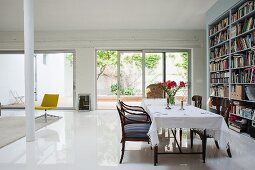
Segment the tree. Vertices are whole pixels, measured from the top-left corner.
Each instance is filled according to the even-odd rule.
[[[97,53],[97,67],[99,71],[98,70],[97,76],[97,80],[98,80],[100,76],[104,74],[104,72],[108,65],[109,66],[116,66],[117,64],[117,51],[98,50]],[[147,54],[145,58],[145,67],[149,69],[154,69],[158,63],[160,59],[160,56],[156,54]],[[142,56],[139,54],[132,54],[134,55],[129,55],[124,58],[124,61],[125,63],[134,64],[137,68],[142,69]]]
[[[160,59],[160,56],[156,54],[147,54],[145,58],[145,67],[149,69],[154,69],[158,63]],[[131,64],[133,64],[140,69],[142,69],[142,56],[139,54],[135,54],[125,57],[125,62]]]
[[[130,65],[127,67],[122,67],[121,72],[121,78],[122,86],[119,87],[120,91],[121,94],[130,95],[134,94],[137,90],[136,88],[135,90],[135,85],[140,78],[136,71],[138,70],[142,70],[142,55],[138,53],[132,53],[125,55],[121,56],[121,66],[125,66]],[[102,75],[107,76],[108,76],[108,74],[112,76],[117,76],[116,72],[112,71],[117,69],[110,69],[117,66],[117,51],[98,50],[97,53],[97,81]],[[145,67],[151,70],[155,68],[159,62],[160,58],[160,56],[156,54],[147,54],[145,58]],[[118,89],[118,84],[112,84],[111,87],[111,92],[115,94],[117,89]]]
[[[99,79],[99,78],[104,72],[107,67],[108,66],[117,65],[117,51],[98,50],[97,53],[97,69],[98,67],[97,80]]]

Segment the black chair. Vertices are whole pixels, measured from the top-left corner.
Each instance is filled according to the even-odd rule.
[[[140,141],[149,142],[149,138],[147,135],[148,132],[151,124],[146,121],[140,121],[127,118],[124,112],[119,104],[116,105],[119,115],[121,124],[122,132],[122,137],[121,141],[122,145],[122,151],[120,161],[121,164],[124,156],[125,148],[125,142],[128,141],[135,141],[133,142]],[[127,119],[128,120],[133,123],[126,123]]]
[[[228,122],[229,114],[231,108],[231,104],[230,100],[226,99],[215,99],[213,100],[212,101],[212,105],[214,105],[220,110],[217,110],[217,114],[218,113],[223,116],[228,126]],[[190,131],[191,147],[192,149],[193,145],[193,134],[198,134],[202,140],[204,136],[204,129],[191,129]],[[228,144],[227,149],[227,153],[229,157],[232,157],[231,150],[230,151],[230,147]],[[218,149],[219,149],[219,146],[218,141],[215,140],[215,144]],[[211,138],[213,137],[207,134],[206,137],[207,138]]]

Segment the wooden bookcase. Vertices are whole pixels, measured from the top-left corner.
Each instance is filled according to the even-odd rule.
[[[238,119],[234,121],[230,121],[230,128],[239,132],[245,132],[250,134],[255,124],[255,0],[242,0],[223,14],[219,18],[209,25],[209,33],[208,38],[209,50],[209,90],[210,98],[227,98],[233,101],[234,105],[231,110],[231,115]],[[214,107],[209,109],[213,111]]]

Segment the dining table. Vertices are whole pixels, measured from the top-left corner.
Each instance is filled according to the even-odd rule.
[[[219,143],[220,147],[226,147],[230,145],[230,136],[228,127],[224,119],[221,115],[202,109],[196,107],[188,104],[184,104],[182,108],[180,104],[170,106],[170,109],[165,107],[167,106],[166,99],[144,99],[142,102],[142,106],[145,110],[150,116],[152,121],[148,134],[151,144],[154,148],[154,165],[158,165],[158,155],[163,154],[202,154],[202,159],[205,164],[206,152],[206,139],[207,134]],[[183,152],[181,149],[175,136],[176,141],[180,152],[158,152],[158,145],[160,144],[159,140],[158,131],[161,128],[167,128],[171,129],[182,128],[193,129],[193,128],[202,130],[203,134],[202,141],[202,151],[198,152]],[[175,133],[172,134],[176,135]]]

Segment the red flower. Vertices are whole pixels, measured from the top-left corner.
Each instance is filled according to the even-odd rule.
[[[171,87],[176,87],[177,85],[175,81],[172,81],[171,83]]]
[[[182,80],[179,85],[181,88],[186,86],[185,85],[185,84]]]

